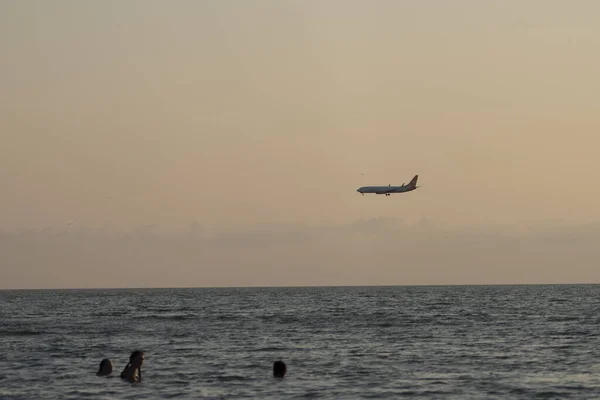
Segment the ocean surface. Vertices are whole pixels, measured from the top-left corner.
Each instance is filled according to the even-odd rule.
[[[340,399],[377,398],[465,399],[600,398],[600,285],[541,286],[357,287],[190,289],[0,291],[0,399],[103,399],[180,398],[269,399],[318,398]],[[144,350],[143,381],[133,385],[118,378],[132,350]],[[102,358],[112,358],[115,368],[111,378],[94,376]],[[272,378],[272,363],[279,358],[287,364],[288,373],[283,380]]]

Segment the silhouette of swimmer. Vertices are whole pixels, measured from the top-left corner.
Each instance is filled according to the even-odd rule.
[[[136,382],[141,381],[142,377],[141,372],[141,367],[144,361],[144,354],[141,350],[137,350],[131,353],[129,362],[125,367],[120,376],[121,378],[130,382]]]
[[[277,378],[283,378],[285,375],[287,371],[286,364],[282,361],[278,360],[280,361],[275,361],[273,365],[273,376]]]
[[[96,374],[98,376],[107,376],[111,374],[113,370],[113,365],[111,360],[107,358],[106,358],[101,361],[99,368]]]

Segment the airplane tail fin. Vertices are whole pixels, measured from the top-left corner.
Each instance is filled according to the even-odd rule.
[[[415,187],[418,179],[418,175],[415,175],[411,181],[409,182],[409,186],[411,187]]]

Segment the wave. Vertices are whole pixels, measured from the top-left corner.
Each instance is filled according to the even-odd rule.
[[[13,336],[17,337],[26,336],[33,336],[50,334],[52,333],[47,331],[25,330],[0,330],[0,336]]]
[[[195,314],[172,315],[162,315],[159,314],[155,315],[135,315],[131,318],[142,320],[166,320],[175,321],[190,320],[197,319],[199,315]]]

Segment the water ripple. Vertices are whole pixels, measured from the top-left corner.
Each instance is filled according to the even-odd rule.
[[[22,399],[151,398],[253,399],[308,398],[496,398],[600,398],[600,332],[600,285],[558,286],[288,288],[43,291],[0,292],[0,398]],[[142,383],[131,385],[117,378],[127,361],[130,351],[140,348],[146,352]],[[112,358],[115,376],[100,379],[94,375],[101,358]],[[286,360],[289,372],[284,380],[272,379],[272,362],[278,359]]]

